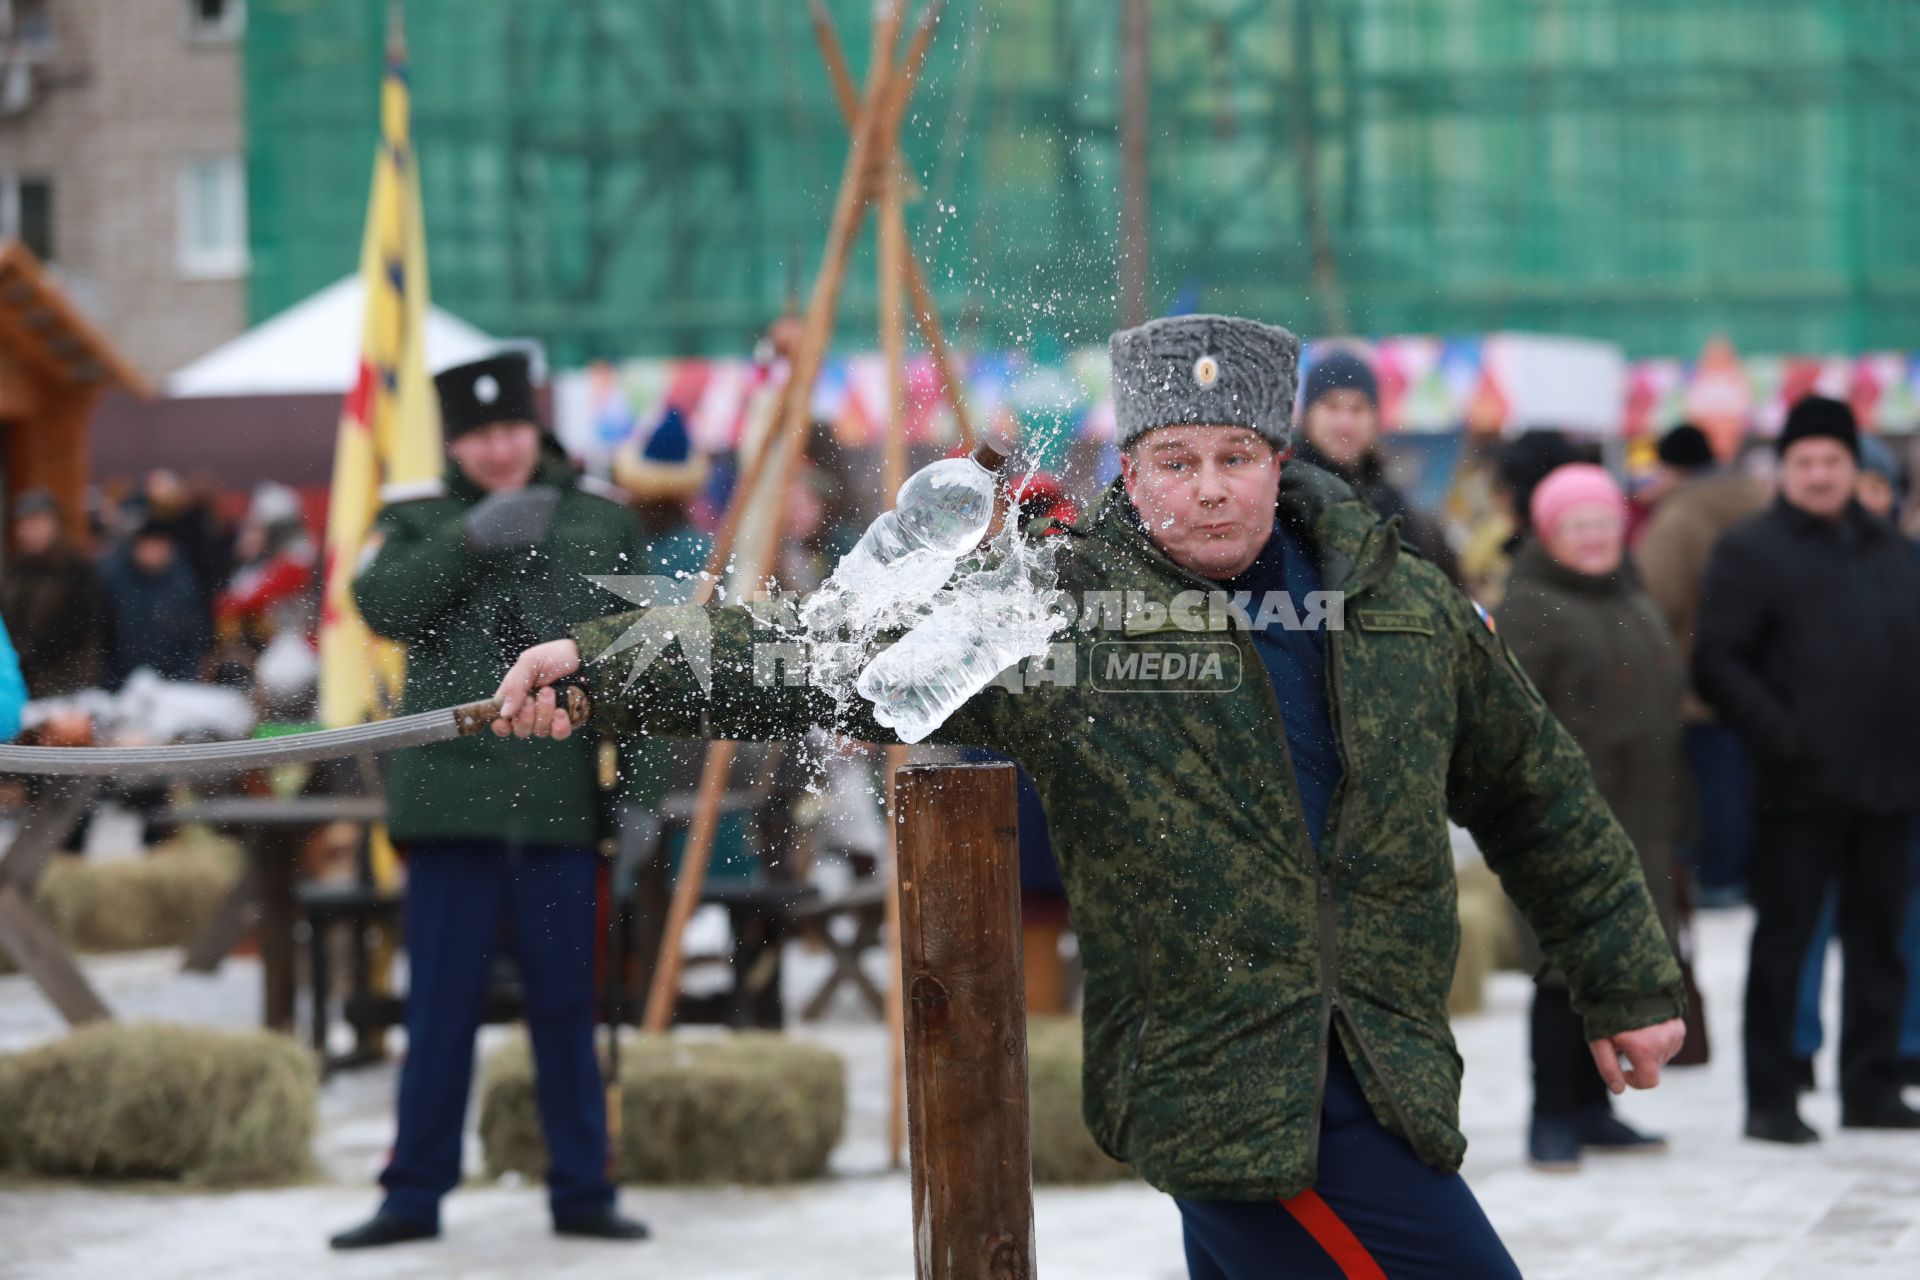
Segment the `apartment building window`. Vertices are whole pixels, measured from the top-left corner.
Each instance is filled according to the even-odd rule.
[[[0,237],[20,239],[41,261],[52,261],[55,257],[53,210],[53,186],[50,178],[9,174],[0,178]]]
[[[248,265],[245,182],[241,160],[234,155],[189,160],[179,171],[177,208],[178,262],[181,273],[188,278],[227,278],[244,274]]]
[[[0,0],[0,38],[17,50],[30,56],[49,52],[53,43],[53,32],[50,10],[52,0]]]
[[[186,10],[187,34],[190,39],[209,41],[225,41],[237,38],[244,30],[245,10],[244,0],[185,0]]]

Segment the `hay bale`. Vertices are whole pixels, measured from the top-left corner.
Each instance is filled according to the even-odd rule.
[[[1112,1159],[1097,1146],[1084,1121],[1082,1109],[1082,1069],[1083,1051],[1080,1022],[1072,1018],[1036,1018],[1029,1020],[1028,1045],[1033,1166],[1035,1183],[1076,1185],[1109,1182],[1133,1176],[1130,1167]]]
[[[1496,916],[1488,918],[1489,931],[1486,936],[1492,948],[1493,967],[1499,971],[1527,972],[1528,970],[1516,924],[1517,915],[1498,877],[1484,861],[1476,858],[1458,869],[1459,895],[1463,901],[1469,897],[1486,898],[1501,909]]]
[[[159,846],[146,858],[100,863],[73,858],[58,858],[48,867],[35,896],[44,917],[80,951],[104,952],[184,945],[193,939],[227,896],[240,875],[238,859],[229,851],[199,845]]]
[[[1447,1004],[1449,1014],[1456,1016],[1477,1013],[1484,1009],[1486,981],[1496,969],[1499,942],[1498,935],[1502,927],[1510,924],[1510,914],[1505,900],[1482,893],[1462,893],[1459,898],[1460,944]]]
[[[2,1060],[0,1083],[8,1095],[0,1116],[0,1150],[29,1172],[59,1176],[175,1179],[199,1184],[230,1185],[285,1181],[307,1173],[316,1118],[317,1070],[310,1053],[287,1037],[263,1032],[227,1033],[172,1025],[103,1023],[81,1028],[62,1039]]]
[[[844,1131],[846,1106],[845,1066],[836,1053],[770,1033],[749,1032],[713,1038],[649,1035],[623,1036],[621,1050],[622,1116],[616,1175],[622,1181],[667,1185],[780,1184],[820,1177]],[[535,1104],[531,1054],[523,1036],[490,1055],[483,1071],[480,1130],[487,1171],[493,1177],[512,1171],[532,1179],[545,1177],[546,1155]]]

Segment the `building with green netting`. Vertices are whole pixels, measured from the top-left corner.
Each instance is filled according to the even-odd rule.
[[[1911,0],[1150,0],[1148,135],[1149,310],[1209,308],[1258,315],[1314,334],[1534,330],[1610,338],[1635,355],[1689,355],[1718,332],[1746,350],[1847,351],[1920,345],[1920,5]],[[560,365],[602,356],[739,353],[814,273],[847,143],[802,0],[410,0],[406,16],[435,300],[494,332],[539,337]],[[1119,317],[1122,0],[950,0],[904,133],[918,188],[908,219],[951,328],[975,347],[1098,342]],[[245,40],[253,316],[269,315],[355,269],[370,171],[386,0],[254,0]],[[850,272],[839,341],[872,346],[876,291],[870,244]],[[859,74],[873,0],[831,0]]]

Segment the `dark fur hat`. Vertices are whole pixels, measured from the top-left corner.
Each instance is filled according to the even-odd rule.
[[[1189,315],[1159,319],[1111,335],[1110,344],[1118,444],[1124,449],[1148,430],[1170,425],[1229,425],[1250,428],[1281,450],[1290,444],[1300,351],[1300,340],[1286,329],[1242,318],[1211,315]]]

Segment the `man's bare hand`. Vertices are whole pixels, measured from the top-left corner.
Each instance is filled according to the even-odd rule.
[[[523,652],[503,680],[496,695],[501,704],[499,717],[491,725],[496,736],[547,737],[564,741],[574,729],[565,708],[558,705],[551,683],[579,671],[582,661],[577,645],[571,638],[539,644]]]
[[[1662,1068],[1681,1049],[1685,1036],[1684,1021],[1672,1019],[1652,1026],[1620,1033],[1610,1038],[1590,1042],[1590,1048],[1599,1071],[1610,1091],[1618,1096],[1630,1086],[1636,1089],[1652,1089],[1658,1085]],[[1629,1064],[1623,1072],[1619,1059],[1624,1056]]]

